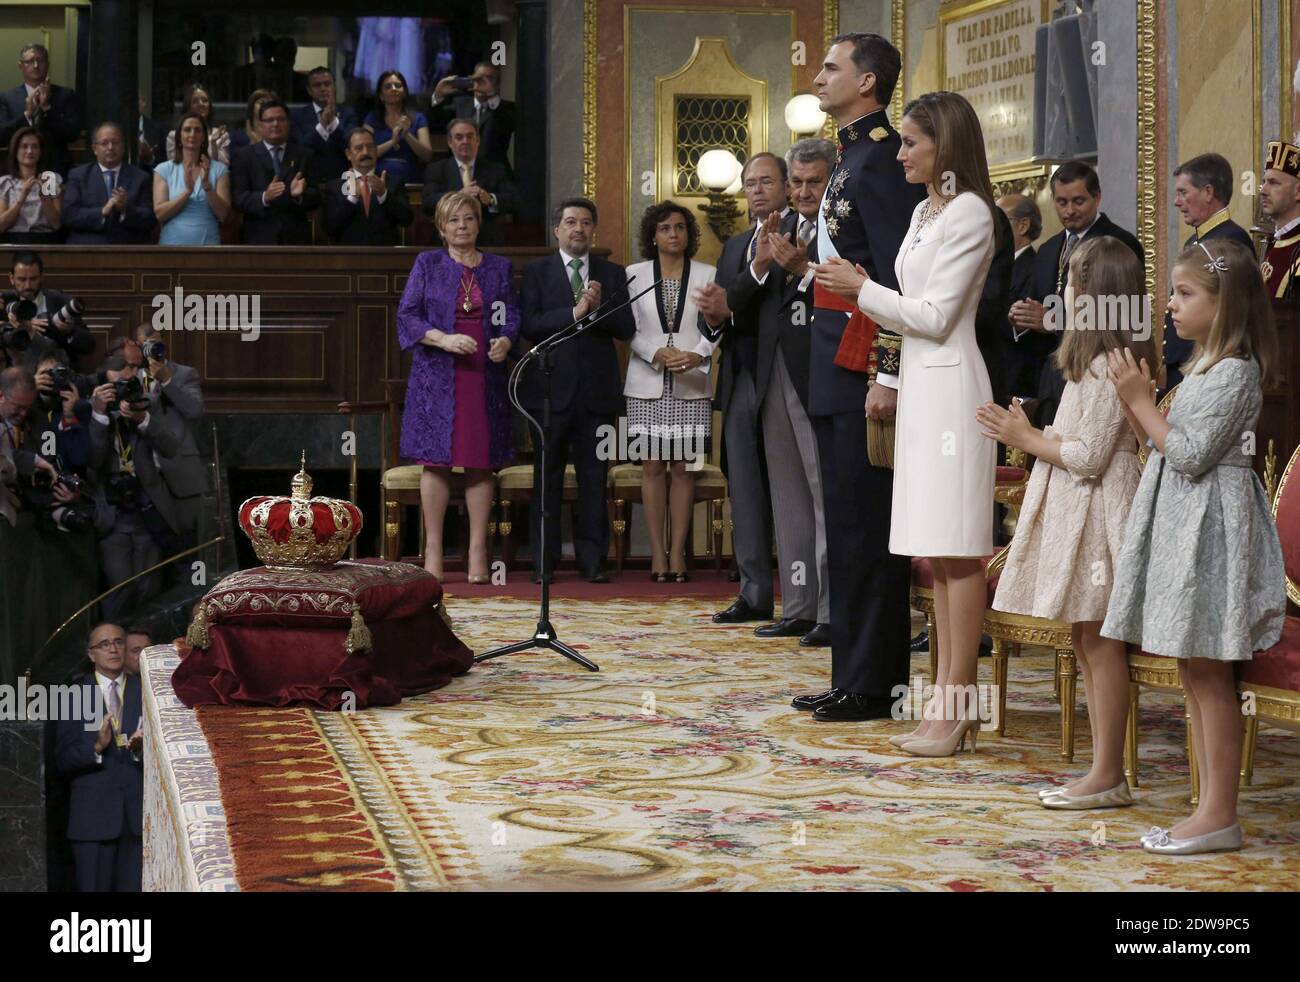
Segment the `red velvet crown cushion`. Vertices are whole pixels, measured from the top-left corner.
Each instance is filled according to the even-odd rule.
[[[395,704],[403,696],[436,689],[471,668],[472,654],[451,630],[437,608],[443,593],[440,581],[417,565],[367,559],[343,562],[330,569],[281,571],[261,567],[240,571],[222,580],[195,606],[196,620],[201,605],[205,629],[190,634],[207,636],[182,650],[183,659],[173,675],[173,688],[186,706],[217,704],[289,706],[302,705],[333,709]],[[369,647],[348,646],[349,637],[357,638],[356,607],[370,640]]]

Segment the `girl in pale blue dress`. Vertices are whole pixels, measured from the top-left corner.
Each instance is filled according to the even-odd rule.
[[[1156,408],[1148,365],[1136,366],[1130,353],[1110,352],[1110,376],[1140,443],[1153,445],[1130,513],[1102,634],[1138,646],[1150,653],[1178,658],[1201,782],[1197,811],[1168,830],[1155,828],[1141,840],[1146,851],[1164,854],[1189,854],[1241,848],[1242,836],[1236,809],[1243,726],[1233,666],[1278,643],[1285,618],[1285,574],[1280,543],[1266,493],[1252,468],[1263,387],[1272,381],[1278,346],[1272,312],[1255,257],[1239,243],[1216,239],[1184,249],[1172,271],[1173,293],[1167,305],[1178,336],[1197,343],[1166,419]]]
[[[159,242],[165,245],[195,246],[220,244],[220,223],[229,215],[231,196],[229,174],[226,166],[208,155],[209,137],[205,120],[198,113],[188,112],[182,115],[177,127],[180,136],[172,158],[154,168],[153,198],[155,214],[161,227]]]

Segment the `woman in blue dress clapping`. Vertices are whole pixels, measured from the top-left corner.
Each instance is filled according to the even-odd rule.
[[[209,135],[206,122],[199,113],[191,111],[181,115],[177,128],[179,139],[172,158],[154,168],[153,202],[155,214],[161,227],[159,242],[166,245],[220,245],[219,224],[229,215],[231,204],[230,178],[226,166],[208,155]]]

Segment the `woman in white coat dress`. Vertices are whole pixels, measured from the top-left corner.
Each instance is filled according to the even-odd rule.
[[[900,292],[870,280],[863,270],[838,259],[819,267],[820,285],[854,300],[869,317],[903,335],[897,409],[890,552],[929,558],[933,572],[939,657],[934,699],[916,732],[892,741],[914,756],[948,756],[970,736],[973,750],[979,723],[976,690],[977,656],[987,592],[982,558],[992,552],[995,444],[982,436],[974,411],[992,398],[989,378],[976,340],[975,315],[996,246],[995,207],[979,120],[969,103],[957,93],[939,92],[924,95],[906,106],[899,130],[902,140],[899,154],[908,182],[927,184],[929,195],[917,208],[894,263]]]
[[[627,401],[629,457],[642,463],[642,499],[651,551],[652,579],[658,582],[688,582],[684,551],[694,502],[695,476],[687,463],[704,460],[708,453],[712,410],[710,371],[715,344],[702,336],[698,328],[699,310],[692,298],[695,290],[714,280],[716,267],[692,260],[699,241],[698,225],[688,209],[670,200],[651,205],[643,215],[640,232],[642,252],[648,261],[628,266],[628,277],[641,285],[661,281],[660,287],[639,297],[632,306],[637,331],[632,340],[624,391]],[[670,512],[671,549],[665,550],[665,512]],[[669,464],[672,469],[671,482],[666,481]]]

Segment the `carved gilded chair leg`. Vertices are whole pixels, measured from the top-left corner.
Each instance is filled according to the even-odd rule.
[[[1129,688],[1129,705],[1125,731],[1124,764],[1125,777],[1130,789],[1139,787],[1138,774],[1138,721],[1140,685],[1131,682]]]
[[[400,541],[401,515],[401,506],[394,500],[385,498],[385,525],[383,539],[383,554],[381,558],[394,561],[400,561],[399,545]]]
[[[1072,762],[1074,755],[1075,702],[1077,674],[1076,658],[1071,650],[1057,650],[1057,676],[1060,699],[1061,721],[1061,757]]]
[[[1242,761],[1240,784],[1241,788],[1249,788],[1253,778],[1253,768],[1258,730],[1258,716],[1252,714],[1245,717],[1245,731],[1243,740]]]
[[[616,556],[616,569],[619,574],[623,572],[627,548],[625,537],[628,523],[626,512],[626,502],[622,499],[614,498],[610,504],[611,524]]]
[[[715,566],[715,574],[720,575],[722,571],[723,533],[723,526],[722,517],[724,504],[723,499],[713,499],[710,503],[710,516],[713,545],[713,555]]]
[[[499,503],[501,510],[501,517],[498,525],[502,541],[502,555],[507,571],[513,569],[514,559],[514,540],[512,536],[511,502],[503,498]]]
[[[936,684],[938,667],[938,642],[936,624],[933,608],[926,610],[927,640],[930,670],[930,684]]]
[[[1003,639],[994,638],[992,650],[993,670],[993,677],[995,689],[994,695],[997,700],[998,714],[996,721],[996,732],[1000,738],[1005,735],[1008,669],[1007,643]]]
[[[1199,771],[1198,762],[1195,751],[1195,745],[1193,729],[1193,723],[1190,711],[1185,705],[1184,714],[1186,749],[1189,766],[1190,788],[1190,803],[1194,806],[1199,803]]]

